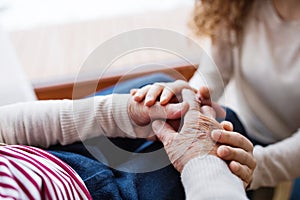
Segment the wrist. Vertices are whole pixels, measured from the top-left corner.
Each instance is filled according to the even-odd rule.
[[[145,106],[141,103],[137,102],[133,100],[133,97],[130,97],[128,101],[128,115],[131,121],[134,126],[144,126],[149,124],[151,120],[150,121],[149,112],[149,107]]]

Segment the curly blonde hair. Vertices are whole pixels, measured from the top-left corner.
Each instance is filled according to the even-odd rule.
[[[250,8],[254,1],[255,0],[195,0],[195,5],[192,20],[190,24],[196,34],[200,36],[206,36],[210,37],[214,41],[218,37],[225,36],[221,33],[229,34],[231,32],[235,33],[238,38],[241,34],[243,27],[244,22],[249,12]]]

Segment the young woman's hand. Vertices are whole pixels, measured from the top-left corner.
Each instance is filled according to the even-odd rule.
[[[253,172],[256,166],[256,162],[253,155],[253,144],[245,137],[237,132],[233,132],[233,125],[229,122],[224,121],[222,124],[224,130],[213,131],[211,136],[214,140],[220,144],[217,150],[217,156],[224,160],[228,161],[230,170],[241,179],[243,180],[245,189],[251,182],[252,178]],[[221,106],[216,103],[211,101],[210,94],[208,88],[202,87],[199,91],[199,96],[201,103],[207,105],[211,105],[214,109],[218,117],[224,119],[226,115],[225,110]]]
[[[243,180],[245,189],[252,181],[253,172],[256,166],[256,162],[253,153],[253,144],[244,136],[236,132],[233,132],[233,125],[229,122],[224,122],[222,123],[224,130],[214,130],[211,135],[214,140],[220,144],[217,150],[217,156],[226,161],[228,161],[228,164],[231,171],[241,179]]]
[[[253,146],[251,142],[245,137],[238,133],[232,132],[233,126],[228,122],[224,122],[223,125],[224,130],[219,135],[217,130],[212,136],[221,146],[218,149],[217,154],[222,160],[228,161],[230,170],[236,175],[243,180],[245,188],[248,186],[252,179],[253,172],[256,166],[256,162],[253,156]],[[144,88],[138,89],[133,89],[131,92],[135,101],[140,102],[144,101],[145,105],[150,107],[154,105],[159,98],[160,105],[165,105],[172,102],[173,97],[177,97],[177,99],[181,100],[181,91],[184,89],[191,89],[197,94],[202,106],[212,106],[215,112],[217,118],[225,119],[226,113],[224,109],[218,104],[212,101],[210,97],[210,93],[208,87],[202,87],[197,91],[189,86],[187,82],[179,80],[174,82],[168,83],[159,83],[152,85],[145,86]]]

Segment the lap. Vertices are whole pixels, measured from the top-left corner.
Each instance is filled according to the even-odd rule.
[[[155,171],[144,173],[131,173],[119,171],[111,168],[106,165],[111,162],[119,162],[118,165],[125,165],[131,162],[139,162],[139,157],[122,158],[116,161],[109,157],[110,152],[105,148],[105,144],[101,145],[103,147],[97,150],[97,155],[101,154],[102,157],[106,160],[106,164],[99,162],[89,151],[84,144],[79,142],[75,144],[63,146],[58,145],[50,148],[49,152],[60,158],[73,168],[82,178],[94,199],[138,199],[138,197],[144,199],[184,199],[184,190],[180,180],[180,174],[170,165]],[[94,95],[106,95],[112,93],[127,93],[133,88],[139,88],[148,84],[152,84],[156,82],[169,82],[174,81],[174,79],[164,74],[156,74],[127,81],[97,93]],[[114,138],[115,139],[110,139],[112,143],[125,150],[132,152],[139,153],[153,151],[163,147],[160,142],[151,142],[144,139],[136,139]],[[101,137],[100,137],[93,141],[101,142]],[[147,162],[156,162],[150,160]]]

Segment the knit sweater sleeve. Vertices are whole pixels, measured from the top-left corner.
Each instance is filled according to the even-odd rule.
[[[263,186],[275,186],[282,181],[291,180],[300,176],[300,169],[296,166],[300,166],[300,147],[299,143],[300,139],[300,128],[294,135],[280,142],[275,143],[264,148],[260,146],[255,146],[254,151],[254,156],[257,162],[257,166],[254,172],[253,176],[253,180],[250,186],[250,189],[256,189]]]
[[[79,100],[63,100],[41,101],[22,103],[0,107],[0,143],[13,144],[21,144],[45,147],[59,143],[63,145],[102,135],[112,137],[123,136],[134,133],[131,121],[127,111],[127,102],[131,95],[110,95],[108,96],[101,96]]]
[[[242,181],[236,176],[232,174],[225,162],[219,158],[215,156],[207,156],[203,158],[195,158],[188,162],[184,168],[181,176],[185,191],[186,195],[186,199],[219,199],[230,200],[234,199],[238,200],[243,199],[247,199],[245,191],[243,185]]]

